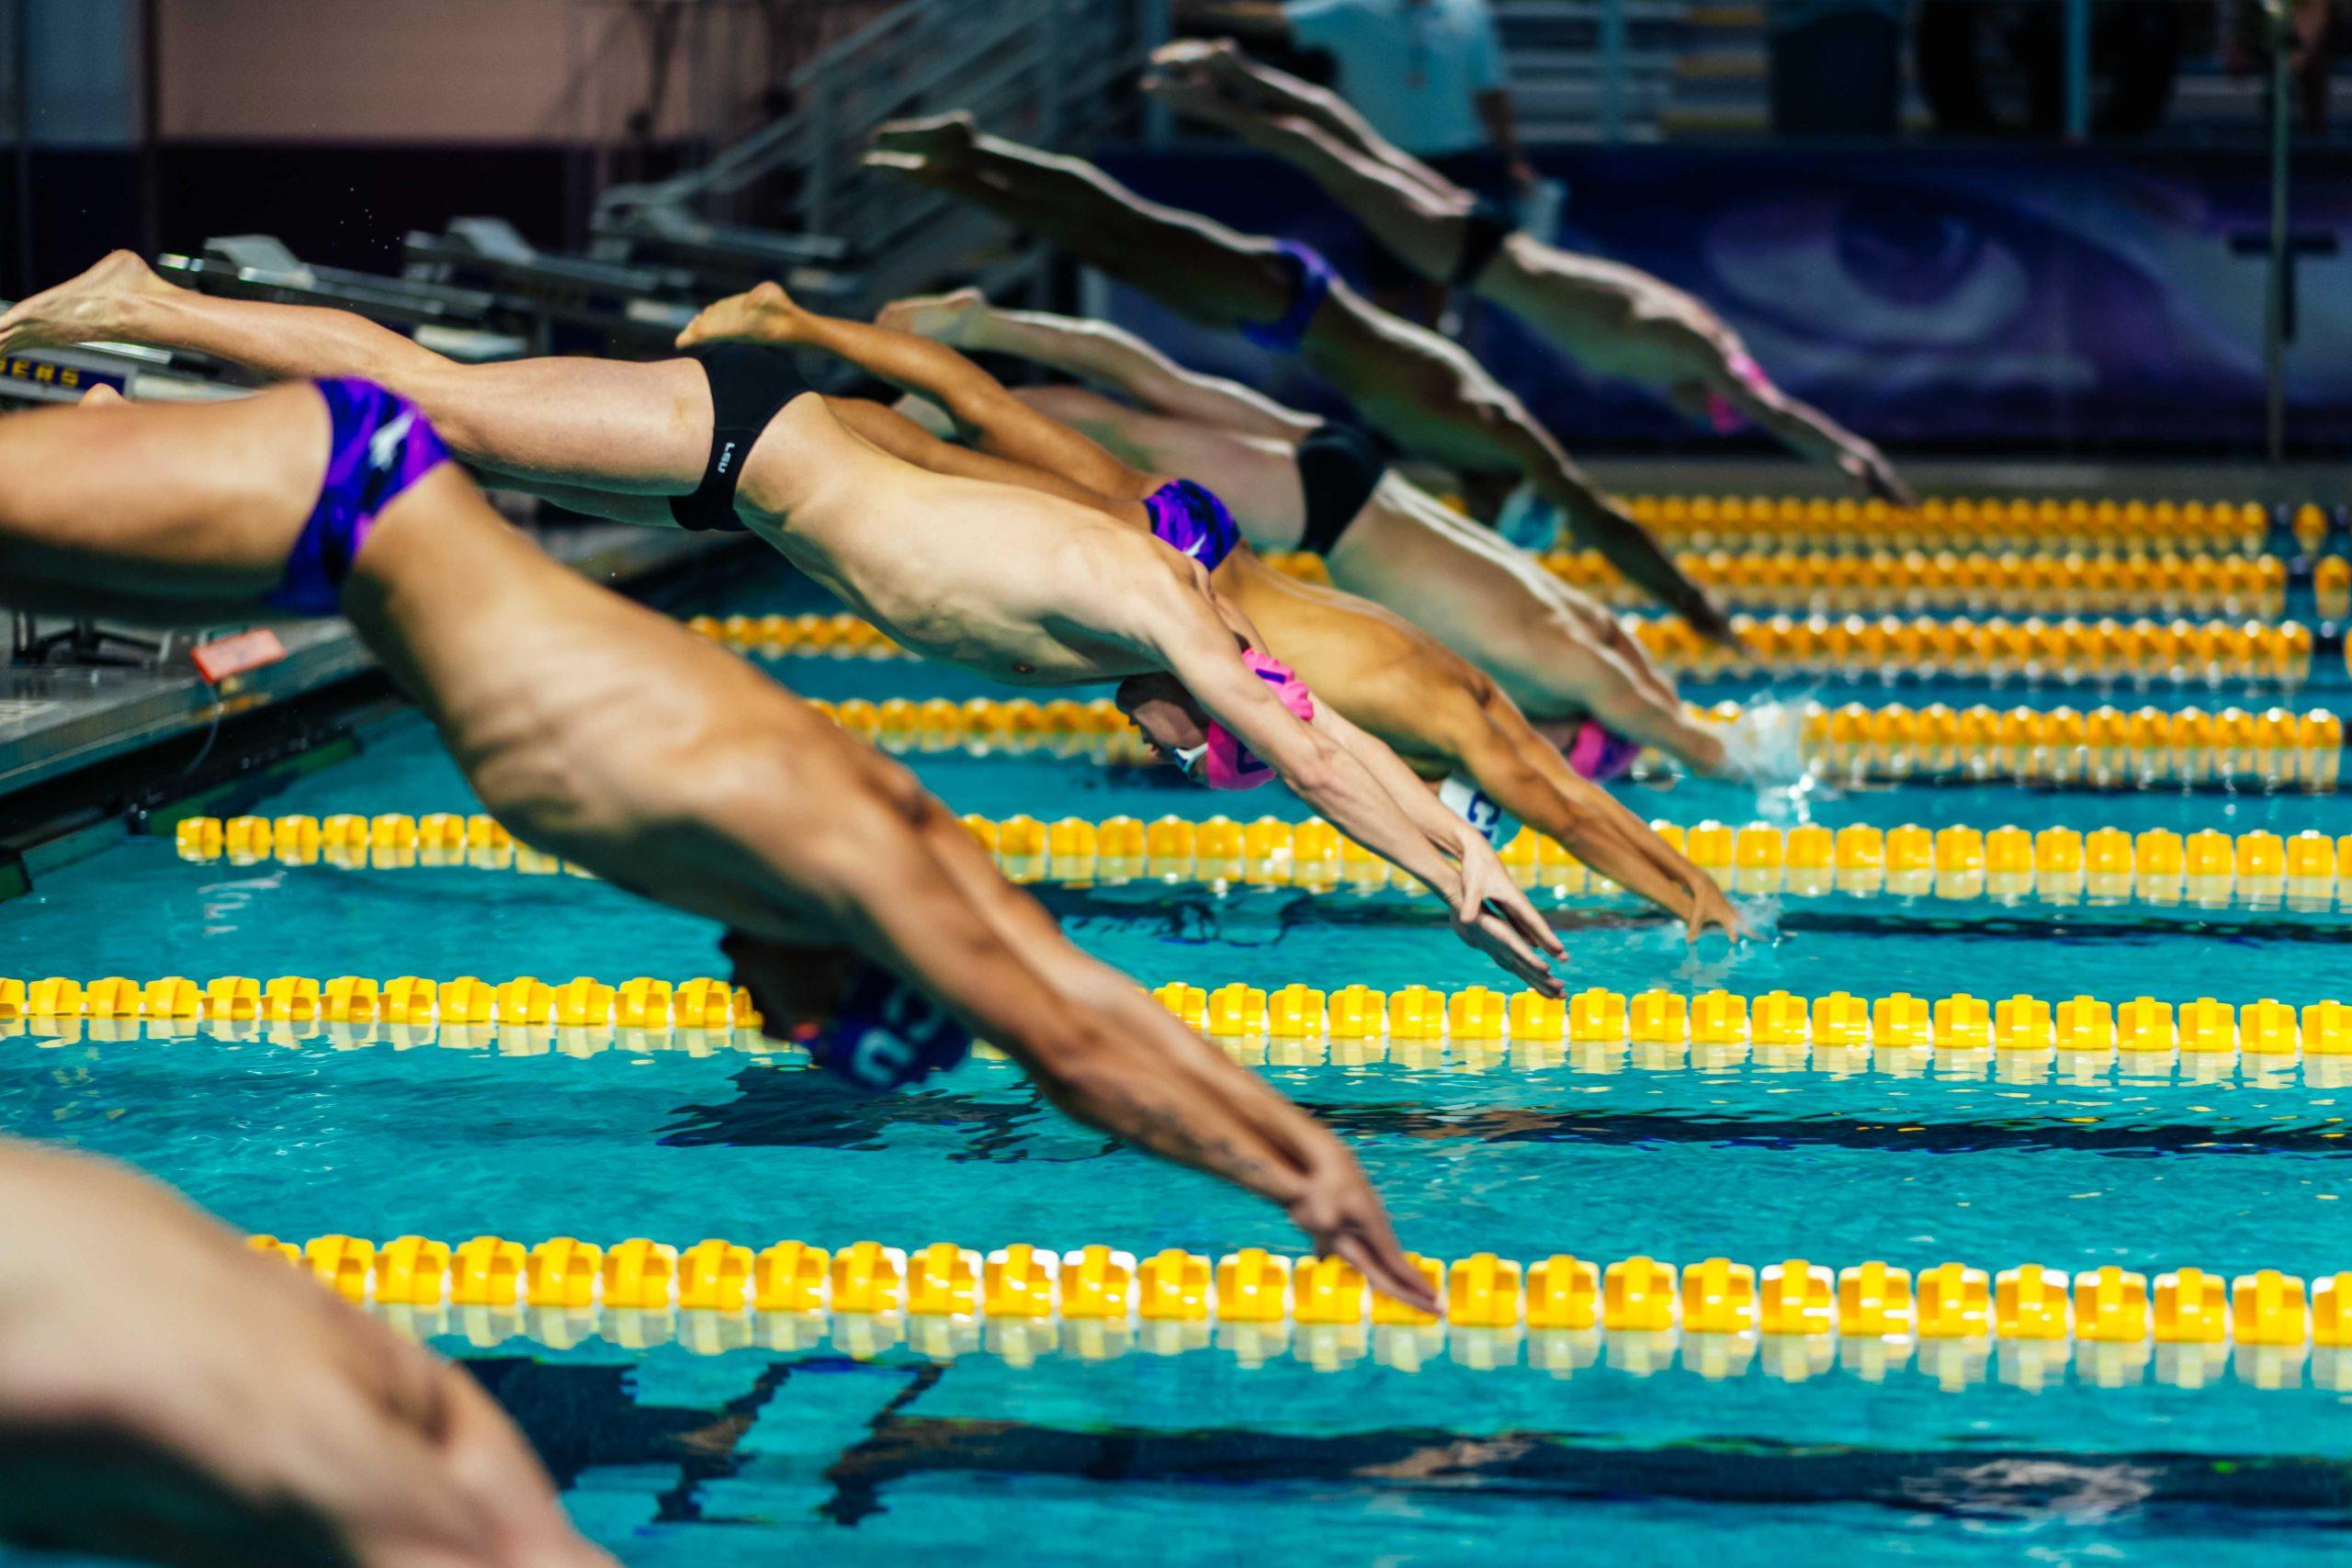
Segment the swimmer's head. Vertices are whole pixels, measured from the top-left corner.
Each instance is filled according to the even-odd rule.
[[[808,1049],[815,1064],[855,1089],[874,1093],[899,1089],[960,1064],[968,1055],[974,1039],[961,1022],[899,977],[846,948],[794,946],[731,931],[721,941],[721,952],[732,964],[733,982],[747,990],[761,1016],[763,1035]]]
[[[1233,791],[1253,789],[1273,781],[1276,773],[1220,723],[1208,716],[1190,693],[1168,674],[1134,677],[1122,683],[1114,698],[1157,751],[1206,788]],[[1242,650],[1241,659],[1302,722],[1313,720],[1313,695],[1288,667],[1250,649]]]
[[[1187,690],[1171,674],[1155,673],[1128,678],[1118,686],[1113,699],[1162,758],[1182,764],[1182,758],[1199,751],[1205,744],[1210,719]]]
[[[1607,728],[1597,720],[1589,719],[1565,753],[1572,768],[1584,776],[1602,782],[1630,774],[1642,750],[1640,743]]]
[[[1629,774],[1643,750],[1640,743],[1616,733],[1591,717],[1546,722],[1536,725],[1538,733],[1558,749],[1573,769],[1584,777],[1604,782]]]

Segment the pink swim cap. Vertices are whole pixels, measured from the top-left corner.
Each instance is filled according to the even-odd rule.
[[[1203,748],[1181,759],[1197,780],[1211,789],[1234,791],[1254,789],[1272,781],[1276,773],[1220,723],[1212,720],[1207,723]],[[1302,722],[1311,722],[1315,712],[1313,695],[1289,667],[1253,649],[1243,649],[1241,659]]]
[[[1608,729],[1597,720],[1587,718],[1564,753],[1573,769],[1581,775],[1597,781],[1619,778],[1629,773],[1642,750],[1641,745]]]
[[[1747,422],[1734,404],[1718,393],[1711,390],[1705,394],[1709,416],[1716,433],[1725,434],[1733,434],[1746,428]],[[1752,357],[1743,351],[1734,355],[1730,361],[1730,368],[1738,379],[1759,393],[1770,391],[1771,384],[1763,370]]]

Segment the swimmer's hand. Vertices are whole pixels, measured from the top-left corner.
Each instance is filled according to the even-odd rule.
[[[1679,596],[1673,607],[1692,628],[1708,640],[1743,653],[1749,652],[1748,645],[1735,627],[1729,613],[1711,595],[1694,584],[1687,594]]]
[[[1438,1312],[1438,1297],[1423,1274],[1410,1265],[1379,1199],[1351,1153],[1333,1142],[1340,1162],[1308,1173],[1287,1210],[1294,1223],[1312,1239],[1317,1256],[1339,1256],[1355,1268],[1377,1292],[1426,1313]]]
[[[1543,955],[1565,958],[1566,946],[1511,879],[1483,834],[1462,822],[1452,851],[1457,858],[1461,882],[1452,905],[1456,933],[1548,996],[1565,994],[1565,987],[1552,973]]]
[[[1873,497],[1894,506],[1907,508],[1917,504],[1916,494],[1877,446],[1855,437],[1846,444],[1838,458],[1838,468]]]
[[[343,1302],[298,1269],[248,1250],[238,1237],[160,1188],[112,1164],[0,1141],[0,1490],[7,1523],[51,1546],[173,1562],[340,1562],[473,1568],[613,1568],[612,1560],[580,1539],[559,1508],[548,1477],[514,1427],[469,1375]]]
[[[1053,1103],[1072,1116],[1160,1157],[1213,1174],[1279,1204],[1322,1253],[1346,1258],[1378,1290],[1426,1310],[1435,1310],[1428,1283],[1408,1263],[1380,1199],[1350,1150],[1329,1130],[1260,1077],[1187,1028],[1125,977],[1104,974],[1102,986],[1068,996],[1069,1004],[1021,1039],[1013,1030],[993,1036]]]
[[[1686,941],[1695,945],[1709,930],[1719,930],[1734,942],[1753,938],[1754,933],[1745,918],[1729,900],[1719,886],[1702,874],[1700,883],[1693,890],[1692,906],[1687,919]]]

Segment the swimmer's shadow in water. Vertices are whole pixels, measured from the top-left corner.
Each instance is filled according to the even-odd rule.
[[[679,1108],[660,1141],[663,1146],[795,1147],[864,1151],[884,1148],[893,1128],[940,1127],[967,1135],[967,1145],[943,1156],[951,1162],[1014,1163],[1035,1158],[1051,1163],[1094,1159],[1117,1145],[1108,1139],[1078,1150],[1042,1151],[1034,1145],[1037,1131],[1070,1125],[1042,1104],[1033,1089],[1023,1084],[1021,1102],[981,1100],[935,1089],[877,1096],[857,1092],[812,1069],[764,1067],[747,1068],[733,1077],[741,1097],[722,1104],[690,1104]]]
[[[1139,884],[1110,888],[1038,886],[1028,889],[1073,936],[1092,931],[1145,931],[1161,941],[1182,945],[1272,946],[1281,943],[1295,929],[1310,927],[1446,927],[1451,919],[1449,909],[1432,898],[1364,897],[1244,888],[1225,896],[1204,891],[1175,892],[1162,886]],[[1565,931],[1633,930],[1665,926],[1668,917],[1650,908],[1555,907],[1541,911],[1553,929]]]
[[[940,1476],[1020,1476],[1199,1487],[1204,1506],[1222,1486],[1310,1488],[1327,1502],[1477,1491],[1509,1494],[1539,1504],[1584,1499],[1672,1498],[1711,1505],[1864,1506],[1913,1516],[2086,1523],[2157,1509],[2222,1524],[2261,1518],[2267,1527],[2339,1531],[2352,1525],[2352,1490],[2345,1465],[2332,1459],[2132,1450],[2095,1456],[2023,1449],[1889,1449],[1720,1438],[1640,1448],[1605,1446],[1584,1434],[1521,1430],[1477,1436],[1436,1428],[1380,1428],[1332,1436],[1211,1427],[1183,1431],[1051,1427],[1015,1421],[919,1416],[890,1411],[826,1473],[834,1492],[819,1512],[843,1526],[885,1510],[884,1489],[903,1480],[931,1478],[925,1497],[939,1495]]]

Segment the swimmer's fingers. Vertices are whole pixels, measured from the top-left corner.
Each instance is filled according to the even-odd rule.
[[[1708,640],[1742,651],[1747,651],[1747,645],[1736,629],[1726,610],[1704,590],[1694,590],[1685,602],[1675,607],[1692,628]]]
[[[1456,930],[1464,941],[1546,996],[1565,995],[1565,986],[1552,972],[1547,963],[1524,942],[1498,914],[1484,911],[1475,922],[1457,925]]]
[[[1328,1249],[1353,1266],[1377,1292],[1423,1312],[1434,1314],[1440,1309],[1436,1292],[1419,1270],[1412,1268],[1392,1235],[1384,1245],[1367,1236],[1351,1233],[1338,1236]]]
[[[1509,919],[1513,926],[1540,950],[1555,958],[1565,958],[1567,953],[1564,942],[1522,892],[1505,874],[1491,904]]]
[[[1424,1276],[1411,1267],[1382,1202],[1352,1156],[1341,1152],[1309,1177],[1307,1188],[1289,1208],[1294,1221],[1311,1239],[1318,1256],[1339,1256],[1354,1267],[1376,1291],[1425,1311],[1435,1311],[1435,1297]]]
[[[1457,919],[1475,919],[1483,911],[1499,915],[1532,946],[1560,957],[1566,955],[1566,947],[1510,876],[1494,850],[1483,835],[1466,826],[1458,850],[1464,883],[1463,895],[1456,911]]]
[[[1489,894],[1484,866],[1473,849],[1469,836],[1464,834],[1455,847],[1459,861],[1460,880],[1453,902],[1453,914],[1457,922],[1476,920]]]
[[[446,1430],[440,1445],[446,1470],[459,1491],[472,1499],[487,1515],[502,1568],[613,1568],[613,1559],[581,1538],[561,1508],[548,1474],[515,1427],[464,1370],[446,1362],[439,1371],[446,1381]]]
[[[1703,902],[1689,916],[1686,932],[1686,942],[1694,947],[1710,930],[1720,930],[1730,942],[1736,942],[1751,938],[1753,933],[1743,917],[1727,906],[1721,908],[1710,908]]]
[[[1871,459],[1870,482],[1872,490],[1880,498],[1897,507],[1909,508],[1917,505],[1917,494],[1893,468],[1886,458],[1873,449],[1871,455]]]
[[[862,166],[929,184],[941,185],[948,183],[944,172],[928,159],[918,154],[871,148],[862,154],[860,160]]]

